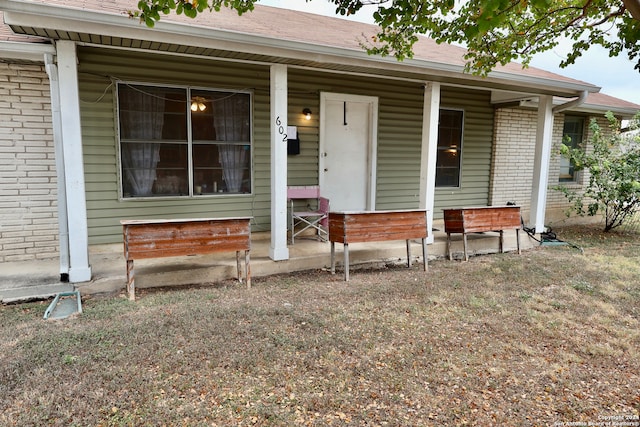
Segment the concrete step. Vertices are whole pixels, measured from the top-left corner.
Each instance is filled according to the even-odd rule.
[[[43,284],[31,286],[24,286],[6,289],[0,289],[0,296],[2,303],[8,304],[9,303],[24,302],[34,300],[43,300],[53,297],[59,293],[66,292],[72,292],[74,288],[73,284],[67,283],[55,283],[51,284]]]

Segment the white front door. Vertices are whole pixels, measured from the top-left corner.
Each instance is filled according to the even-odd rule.
[[[330,200],[331,211],[352,211],[373,210],[375,206],[375,177],[378,98],[343,94],[321,93],[320,128],[320,154],[319,158],[320,184],[322,195]]]

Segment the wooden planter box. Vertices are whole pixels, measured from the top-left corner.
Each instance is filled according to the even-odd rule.
[[[335,243],[342,243],[344,247],[344,259],[345,281],[349,280],[349,243],[406,240],[407,254],[407,265],[411,266],[410,239],[422,239],[424,270],[428,270],[426,240],[428,236],[426,210],[402,210],[400,211],[370,211],[348,212],[329,212],[329,239],[331,243],[331,272],[335,275]]]
[[[447,253],[450,260],[452,259],[451,246],[451,233],[461,233],[463,237],[464,258],[468,261],[467,240],[467,234],[481,232],[497,231],[500,233],[499,250],[503,253],[504,243],[503,231],[512,229],[516,231],[517,245],[517,250],[520,255],[521,252],[519,231],[522,227],[520,211],[520,207],[516,206],[491,206],[487,207],[474,207],[466,208],[444,209],[444,217],[445,231],[447,234]]]
[[[247,287],[251,287],[250,260],[250,216],[240,218],[218,218],[154,220],[122,220],[124,245],[124,254],[127,265],[127,289],[130,300],[135,300],[134,260],[152,258],[207,254],[221,252],[235,251],[236,255],[238,280],[242,281],[240,251],[245,251],[245,272]]]

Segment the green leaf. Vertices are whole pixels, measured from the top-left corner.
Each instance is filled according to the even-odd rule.
[[[185,17],[186,16],[190,18],[194,18],[197,16],[198,12],[196,8],[190,7],[189,8],[185,7],[184,10]]]
[[[375,39],[375,46],[363,42],[363,46],[370,54],[395,55],[398,60],[413,56],[413,47],[417,40],[416,34],[427,35],[439,43],[452,43],[467,46],[469,51],[465,70],[482,76],[486,75],[498,65],[518,60],[525,66],[529,64],[533,55],[553,49],[562,37],[573,41],[572,49],[559,66],[571,64],[593,45],[603,46],[612,57],[626,52],[634,67],[640,71],[640,22],[630,17],[628,13],[616,13],[622,9],[620,0],[579,1],[535,0],[477,0],[461,2],[457,8],[455,0],[399,0],[387,1],[383,0],[373,14],[375,22],[382,28]],[[149,18],[159,21],[159,12],[169,14],[173,9],[178,16],[183,13],[192,18],[204,10],[219,11],[223,6],[235,10],[240,14],[252,10],[257,0],[197,0],[194,7],[191,0],[141,0],[137,2],[139,15],[146,23]],[[368,2],[364,0],[328,0],[336,6],[336,15],[351,15],[359,13]]]

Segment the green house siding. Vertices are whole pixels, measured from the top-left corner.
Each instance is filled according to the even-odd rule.
[[[288,157],[289,185],[312,185],[318,183],[319,93],[325,91],[379,97],[378,147],[377,156],[376,209],[409,209],[418,207],[424,93],[422,85],[414,82],[375,79],[356,76],[340,76],[328,73],[318,73],[292,69],[289,73],[289,125],[297,125],[301,144],[301,154]],[[460,188],[436,189],[434,214],[436,218],[442,218],[442,208],[461,206],[484,206],[488,204],[494,112],[489,91],[477,91],[460,88],[443,87],[441,95],[441,107],[464,110],[464,134]],[[315,113],[309,122],[302,117],[303,108],[309,108]]]
[[[459,188],[436,188],[435,195],[434,218],[442,218],[442,209],[454,207],[471,206],[487,206],[489,198],[489,192],[494,115],[494,109],[490,102],[490,91],[474,91],[469,89],[444,87],[441,93],[441,108],[448,108],[464,111],[464,121],[462,151],[461,184]]]
[[[121,242],[120,218],[181,218],[196,217],[253,216],[252,231],[270,230],[270,71],[269,66],[126,51],[80,47],[78,52],[84,160],[90,244]],[[118,80],[134,82],[221,89],[251,91],[253,95],[253,194],[195,198],[156,198],[148,200],[120,200],[115,108],[115,84]],[[288,68],[288,125],[297,127],[301,154],[288,156],[288,185],[313,185],[319,183],[319,120],[320,94],[322,91],[379,97],[379,107],[376,197],[376,209],[405,209],[418,207],[424,89],[421,83],[313,71],[295,68]],[[462,178],[461,189],[436,190],[436,218],[444,207],[466,205],[486,205],[488,197],[493,110],[489,102],[489,93],[443,87],[441,107],[461,109],[465,112]],[[305,107],[312,110],[311,120],[306,120],[301,112]]]
[[[418,197],[424,90],[421,83],[381,79],[352,75],[343,75],[332,73],[311,72],[307,70],[290,69],[288,74],[289,82],[289,124],[298,126],[301,149],[300,155],[288,156],[288,184],[293,185],[313,185],[319,182],[318,172],[319,138],[319,116],[320,92],[344,93],[352,95],[375,96],[379,98],[379,109],[376,196],[376,209],[393,209],[414,208],[418,206]],[[305,108],[310,108],[313,113],[311,121],[305,120],[301,112]]]
[[[422,86],[418,86],[410,92],[402,92],[397,88],[389,87],[385,97],[380,99],[379,113],[377,183],[376,209],[382,210],[391,209],[410,209],[419,207],[419,186],[421,158],[424,93]]]
[[[255,231],[268,230],[270,221],[269,200],[270,196],[269,103],[269,67],[255,65],[212,61],[135,52],[84,47],[78,49],[82,128],[89,236],[90,244],[112,243],[121,241],[122,230],[118,220],[125,218],[177,218],[200,217],[250,216],[255,218],[251,228]],[[119,180],[115,109],[115,80],[234,90],[250,90],[253,94],[253,195],[233,195],[205,198],[160,198],[149,200],[118,200]]]

